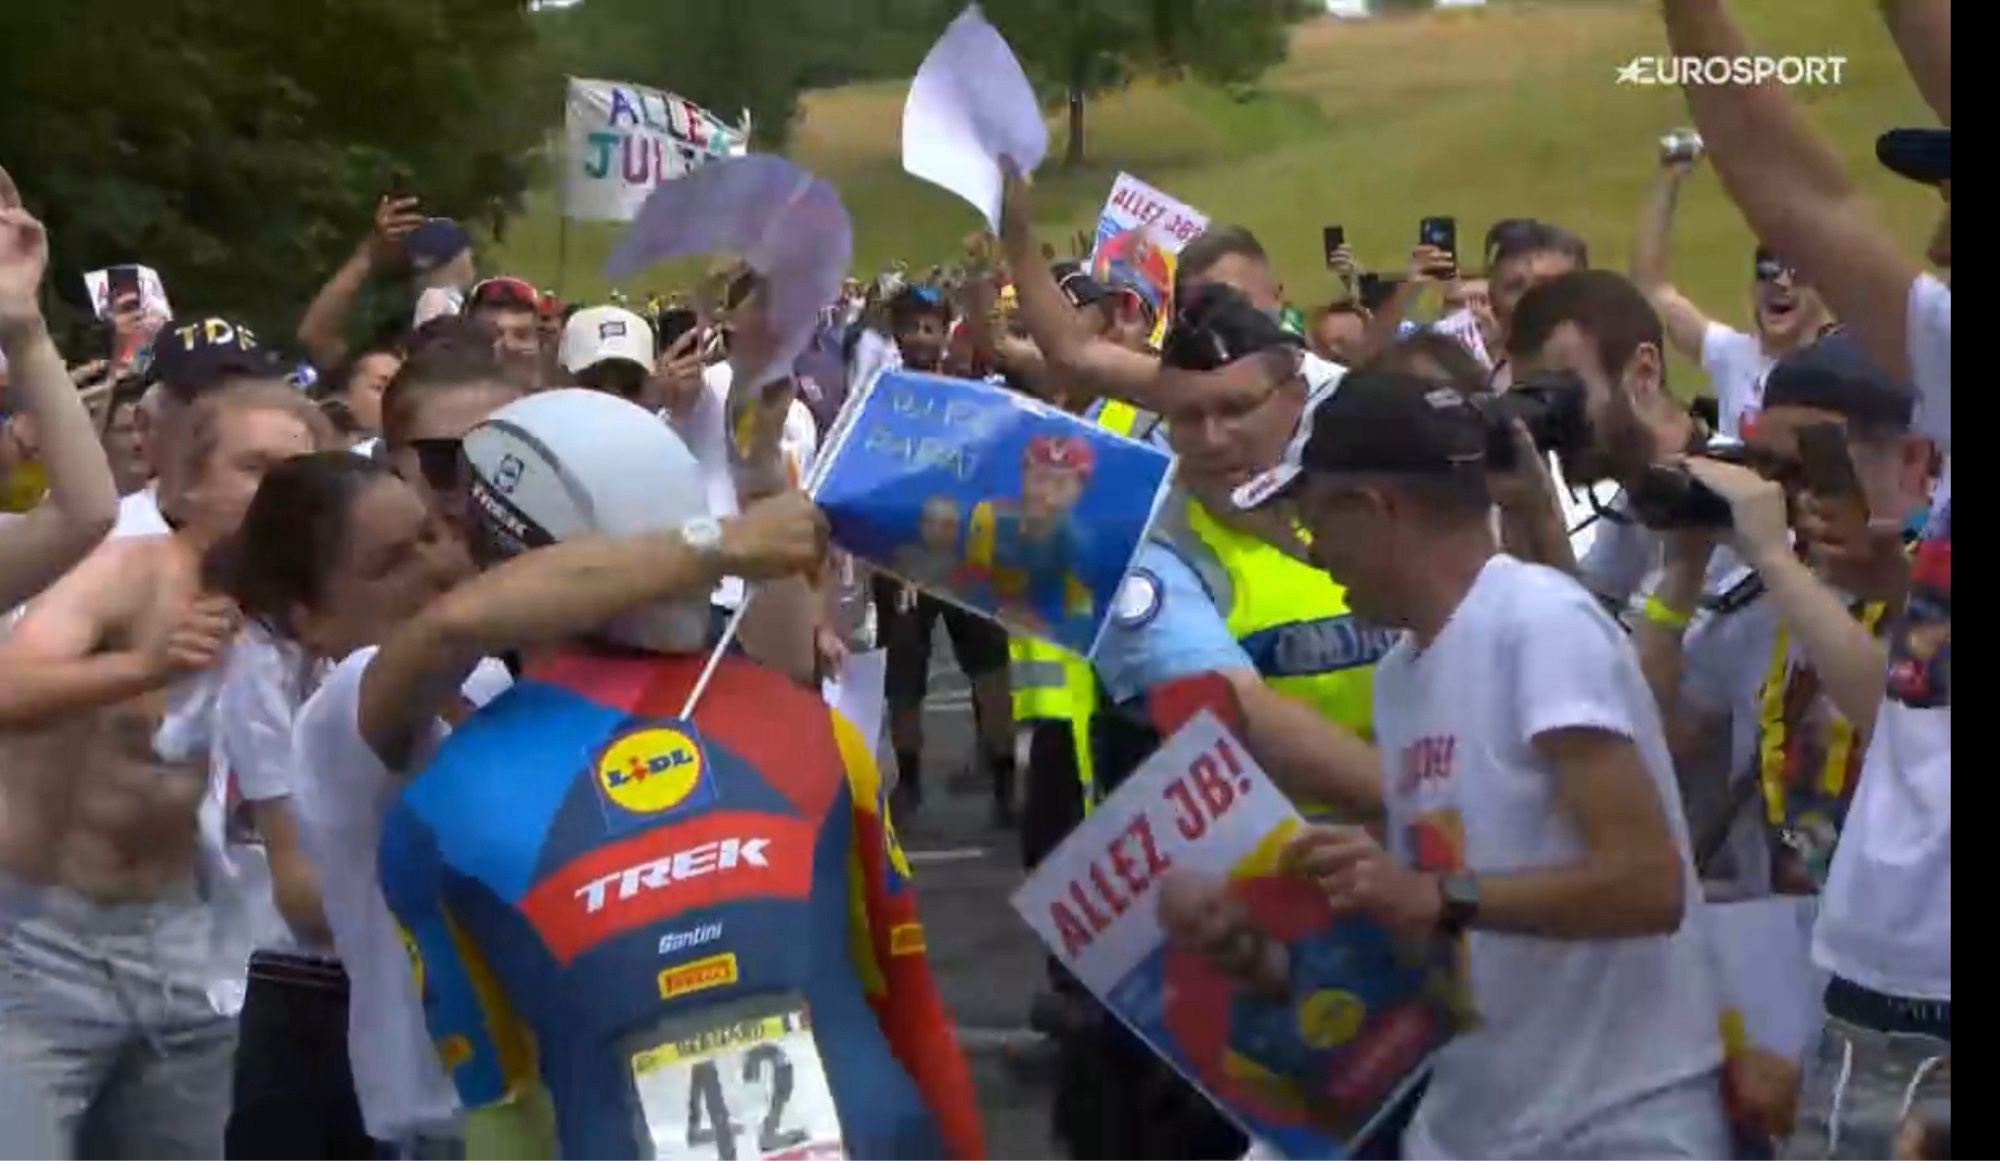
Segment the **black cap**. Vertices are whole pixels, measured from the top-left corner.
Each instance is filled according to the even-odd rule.
[[[249,327],[218,317],[169,321],[155,334],[147,375],[148,381],[164,384],[170,392],[185,402],[232,379],[282,377],[289,369],[276,354],[262,347]]]
[[[1066,261],[1054,265],[1051,270],[1060,288],[1073,307],[1080,308],[1092,305],[1109,297],[1110,293],[1104,286],[1095,280],[1080,262]]]
[[[1887,131],[1879,136],[1875,147],[1878,160],[1890,170],[1908,179],[1928,184],[1936,184],[1950,179],[1950,128],[1904,128]]]
[[[1206,371],[1218,369],[1256,352],[1283,346],[1304,349],[1304,339],[1285,330],[1277,319],[1253,306],[1241,292],[1222,284],[1204,284],[1186,298],[1165,341],[1161,359],[1165,365],[1183,370]]]
[[[1235,491],[1233,499],[1239,509],[1256,508],[1288,490],[1302,475],[1314,472],[1438,476],[1485,470],[1487,437],[1485,420],[1461,392],[1421,377],[1394,371],[1361,371],[1345,375],[1314,392],[1281,462]]]
[[[1848,333],[1837,331],[1776,361],[1768,376],[1761,403],[1763,411],[1786,406],[1810,407],[1838,414],[1853,424],[1907,430],[1914,419],[1915,395],[1898,384],[1872,361]]]

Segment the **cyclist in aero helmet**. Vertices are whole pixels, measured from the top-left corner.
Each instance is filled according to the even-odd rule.
[[[412,955],[430,1033],[468,1109],[499,1103],[538,1076],[554,1098],[559,1156],[978,1156],[982,1147],[970,1080],[928,970],[906,862],[890,830],[869,745],[810,690],[740,655],[725,656],[691,717],[680,716],[708,653],[707,592],[722,574],[764,579],[813,568],[823,547],[823,523],[798,492],[767,499],[722,525],[709,516],[696,462],[675,434],[630,403],[598,392],[558,391],[525,398],[496,412],[463,443],[478,554],[504,563],[443,600],[462,609],[435,638],[468,648],[467,608],[528,595],[518,581],[538,570],[552,595],[566,584],[595,590],[588,623],[574,591],[563,597],[570,624],[536,623],[540,638],[561,643],[526,658],[520,681],[457,727],[408,783],[385,820],[380,853],[382,889]]]

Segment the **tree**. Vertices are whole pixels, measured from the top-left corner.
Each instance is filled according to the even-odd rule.
[[[8,0],[0,5],[0,73],[9,79],[0,110],[0,149],[31,207],[49,226],[56,263],[52,281],[71,313],[87,310],[80,272],[118,262],[141,262],[159,268],[177,311],[242,317],[272,341],[287,337],[304,302],[366,230],[375,198],[392,172],[406,172],[429,211],[485,222],[519,194],[530,176],[522,161],[561,113],[547,80],[535,77],[535,29],[524,0],[174,0],[93,0],[85,20],[68,0]]]
[[[985,10],[1006,38],[1047,100],[1066,102],[1070,128],[1064,164],[1075,167],[1085,159],[1085,108],[1089,97],[1123,86],[1138,72],[1188,73],[1215,83],[1249,82],[1284,57],[1289,26],[1312,9],[1298,0],[1064,0],[989,0]]]

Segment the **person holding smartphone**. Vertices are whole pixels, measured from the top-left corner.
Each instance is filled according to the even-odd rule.
[[[1718,404],[1720,433],[1731,438],[1741,438],[1745,424],[1754,422],[1765,378],[1776,360],[1812,342],[1831,318],[1823,299],[1789,264],[1760,244],[1755,252],[1750,296],[1753,320],[1750,334],[1714,320],[1670,283],[1666,269],[1669,240],[1679,191],[1702,156],[1699,136],[1684,134],[1667,137],[1663,143],[1658,177],[1643,212],[1634,253],[1632,276],[1662,316],[1670,344],[1705,370]]]

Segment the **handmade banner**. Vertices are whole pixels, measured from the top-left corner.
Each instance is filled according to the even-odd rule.
[[[815,494],[839,547],[927,592],[1079,654],[1092,654],[1119,587],[1166,494],[1173,468],[1170,456],[997,385],[901,371],[881,373],[862,397],[853,400],[823,459]]]
[[[1092,276],[1102,283],[1128,286],[1144,295],[1154,308],[1157,321],[1151,338],[1154,346],[1159,347],[1171,318],[1171,292],[1177,256],[1188,242],[1208,228],[1207,216],[1127,173],[1120,173],[1098,218],[1091,259]]]
[[[1462,1021],[1465,1005],[1449,945],[1404,946],[1365,918],[1336,919],[1321,889],[1278,868],[1282,851],[1304,824],[1298,813],[1221,723],[1205,709],[1171,737],[1045,859],[1012,898],[1015,907],[1063,964],[1137,1034],[1264,1146],[1289,1157],[1345,1157]],[[1191,945],[1198,940],[1243,946],[1245,930],[1259,936],[1260,954],[1227,968]]]
[[[730,126],[714,114],[677,95],[638,85],[573,77],[568,79],[562,212],[572,220],[632,221],[655,186],[678,178],[718,158],[743,155],[747,150],[749,125]]]

